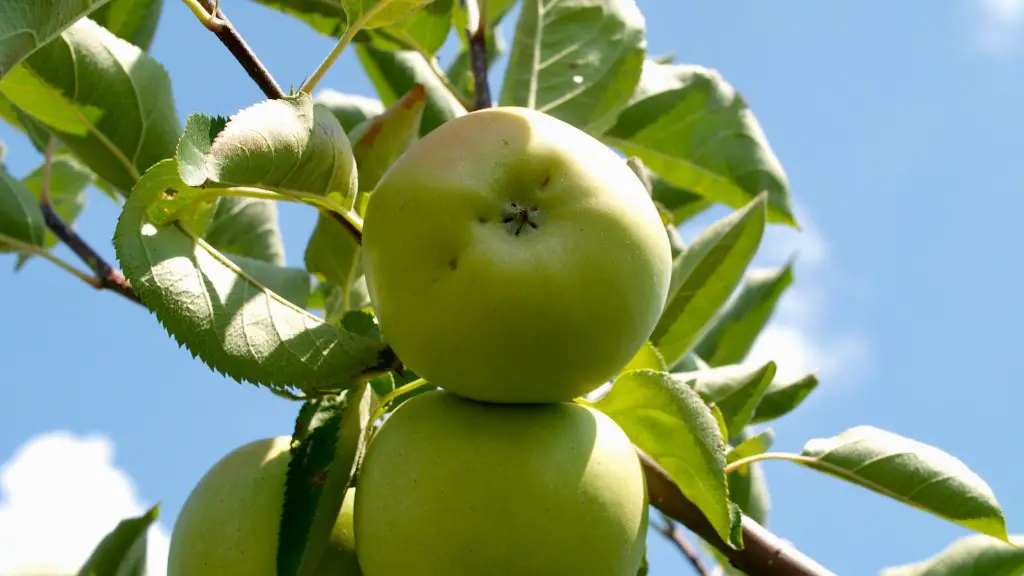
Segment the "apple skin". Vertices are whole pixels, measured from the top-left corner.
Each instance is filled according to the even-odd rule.
[[[651,335],[667,300],[672,264],[669,236],[647,191],[622,158],[588,134],[547,114],[515,106],[479,110],[444,123],[415,144],[386,171],[368,201],[363,230],[363,264],[368,291],[384,336],[406,366],[429,382],[468,398],[494,403],[543,403],[569,401],[612,379]]]
[[[290,436],[280,436],[251,442],[232,451],[215,464],[202,478],[189,495],[175,523],[170,542],[167,576],[222,576],[230,574],[244,574],[248,576],[277,576],[276,561],[280,516],[284,499],[285,482],[290,453]],[[354,490],[346,491],[345,503],[333,529],[327,550],[321,559],[315,572],[318,576],[352,576],[361,574],[354,549],[354,520],[351,513],[355,497]]]
[[[365,576],[468,576],[493,575],[565,576],[571,574],[594,576],[636,576],[642,558],[648,521],[648,504],[645,480],[637,454],[625,433],[606,415],[579,404],[516,405],[475,402],[441,389],[416,396],[398,407],[371,440],[358,476],[355,503],[356,550]]]

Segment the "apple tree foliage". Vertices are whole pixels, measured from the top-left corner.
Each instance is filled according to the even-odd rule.
[[[672,241],[674,261],[669,299],[648,341],[602,395],[581,399],[613,418],[647,459],[656,528],[680,541],[689,527],[709,557],[728,574],[830,574],[781,543],[774,563],[762,559],[770,505],[763,460],[784,460],[866,489],[979,533],[957,541],[922,563],[888,569],[885,575],[1024,574],[1021,539],[1008,535],[1001,508],[987,484],[958,460],[938,449],[875,427],[861,426],[807,441],[800,454],[770,452],[775,433],[765,426],[797,409],[819,383],[814,372],[793,380],[777,379],[775,362],[753,365],[745,358],[794,279],[793,261],[775,270],[747,271],[769,225],[799,228],[785,171],[745,99],[718,71],[647,52],[644,16],[633,0],[254,0],[307,23],[311,34],[334,36],[339,43],[300,89],[285,94],[259,65],[227,18],[208,0],[48,0],[0,0],[0,115],[45,157],[38,168],[20,179],[0,166],[0,250],[16,255],[15,272],[31,260],[47,259],[87,283],[141,303],[182,347],[217,372],[295,401],[297,413],[277,561],[280,575],[308,574],[318,558],[360,461],[368,431],[405,400],[432,387],[405,368],[378,330],[360,265],[360,232],[366,201],[385,169],[420,137],[452,119],[493,104],[487,73],[500,57],[508,60],[493,105],[532,107],[572,124],[620,152],[647,187]],[[174,102],[173,79],[147,51],[164,9],[189,10],[233,52],[268,96],[226,119],[191,110],[183,123]],[[125,520],[99,543],[80,574],[142,574],[146,552],[144,535],[159,511]],[[72,226],[93,187],[123,204],[113,237],[117,262],[104,263],[88,245]],[[276,202],[302,203],[319,214],[300,267],[286,264]],[[377,93],[373,98],[315,85],[342,51],[353,50]],[[733,210],[686,246],[675,229],[716,204]],[[49,253],[61,241],[82,259],[86,271]],[[436,55],[445,46],[455,46],[457,56],[443,64]],[[505,38],[499,25],[516,14],[513,38]]]

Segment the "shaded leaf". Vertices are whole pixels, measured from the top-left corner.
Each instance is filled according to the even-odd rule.
[[[692,352],[686,354],[676,365],[672,366],[669,371],[674,373],[681,372],[692,372],[707,369],[711,367],[698,356]]]
[[[414,84],[411,90],[389,107],[386,112],[374,118],[352,134],[353,150],[359,174],[359,189],[362,194],[375,188],[380,178],[396,159],[406,151],[418,138],[419,130],[426,102],[426,93],[423,84]]]
[[[353,284],[361,277],[360,247],[350,233],[331,217],[325,214],[320,214],[305,251],[304,258],[306,269],[318,279],[335,285],[339,292],[336,296],[339,300],[331,304],[340,313],[352,309],[351,290]]]
[[[363,29],[370,29],[389,25],[399,21],[408,16],[415,10],[419,9],[436,0],[340,0],[347,17],[348,26]]]
[[[645,19],[633,0],[524,0],[517,24],[511,52],[502,85],[500,104],[504,106],[523,106],[537,109],[584,129],[620,110],[629,100],[640,77],[645,55]]]
[[[754,424],[765,422],[776,419],[792,411],[818,386],[819,382],[817,375],[812,373],[790,382],[773,382],[765,391],[760,403],[757,407],[750,423]]]
[[[1010,537],[1011,545],[992,537],[981,535],[969,535],[958,539],[934,556],[921,562],[888,568],[881,571],[878,576],[1024,576],[1024,535],[1015,535]]]
[[[744,360],[775,311],[778,302],[785,291],[793,282],[792,261],[779,268],[751,271],[747,276],[737,295],[721,309],[708,330],[696,344],[694,350],[713,367],[738,363]]]
[[[750,436],[748,432],[748,428],[743,428],[735,439],[739,442],[726,453],[726,461],[728,465],[738,460],[767,452],[774,443],[774,433],[772,429],[767,429],[754,436]]]
[[[154,38],[163,8],[164,0],[111,0],[90,15],[92,19],[119,37],[133,44],[143,50],[148,51]]]
[[[118,260],[137,293],[175,340],[212,368],[233,378],[277,389],[297,388],[306,392],[324,389],[341,389],[351,385],[351,379],[361,373],[376,370],[393,361],[383,343],[337,329],[255,282],[224,256],[176,224],[157,227],[146,219],[147,206],[169,187],[185,188],[179,177],[176,162],[171,158],[150,169],[129,196],[117,225],[114,242]]]
[[[990,488],[985,482],[958,459],[932,446],[870,426],[857,426],[831,438],[809,440],[805,445],[798,462],[808,467],[855,484],[983,534],[1006,540],[1007,534],[1002,510]]]
[[[285,250],[279,225],[277,204],[270,200],[236,196],[223,196],[218,199],[210,222],[203,236],[212,247],[221,252],[255,259],[282,266],[285,262]]]
[[[83,18],[21,63],[0,82],[0,92],[23,111],[43,124],[94,173],[122,192],[130,190],[143,172],[158,161],[173,156],[181,129],[172,95],[170,79],[163,67],[145,52],[117,37],[88,18]]]
[[[286,481],[277,555],[277,572],[283,576],[311,575],[315,573],[339,514],[347,491],[354,477],[355,466],[364,446],[366,426],[379,405],[370,385],[362,384],[341,393],[305,402],[296,420]]]
[[[638,370],[621,374],[604,397],[594,403],[595,407],[611,417],[628,435],[634,444],[663,467],[685,496],[700,508],[722,539],[736,547],[740,545],[738,510],[729,506],[727,482],[723,469],[725,465],[725,442],[709,408],[687,383],[677,380],[667,373],[650,370]]]
[[[709,322],[726,302],[739,283],[760,244],[765,225],[765,195],[759,195],[753,202],[720,220],[701,233],[689,248],[674,260],[672,277],[668,301],[651,337],[670,365],[674,365],[688,352],[703,333]]]
[[[280,99],[265,100],[239,112],[224,124],[220,119],[196,113],[189,115],[178,149],[179,168],[182,181],[192,187],[213,184],[223,186],[252,186],[280,192],[290,191],[325,195],[333,192],[350,201],[354,200],[357,184],[357,174],[349,140],[337,119],[325,107],[314,105],[312,97],[302,91],[295,95]]]
[[[406,17],[385,27],[374,29],[369,38],[375,45],[384,49],[399,50],[412,50],[433,57],[444,45],[449,35],[452,25],[454,0],[431,0],[430,3]]]
[[[427,100],[420,127],[420,136],[424,135],[443,123],[468,113],[465,108],[436,75],[422,55],[412,51],[389,51],[373,46],[367,42],[356,42],[355,47],[359,60],[385,106],[390,106],[402,96],[409,92],[415,84],[422,84],[426,90]]]
[[[45,125],[27,114],[16,106],[0,91],[0,117],[12,127],[26,135],[34,147],[40,154],[44,154],[50,137],[49,131]]]
[[[680,226],[709,208],[713,203],[705,197],[672,185],[659,176],[652,173],[651,180],[653,189],[652,196],[655,202],[663,207],[670,215],[672,224]]]
[[[787,178],[756,119],[743,99],[716,71],[693,65],[661,65],[649,63],[645,66],[659,69],[661,78],[648,95],[637,100],[621,113],[614,124],[601,138],[625,153],[641,157],[652,170],[672,185],[704,196],[713,201],[737,208],[747,205],[758,194],[768,191],[768,221],[796,226]]]
[[[43,214],[36,199],[23,183],[17,180],[7,172],[6,167],[0,165],[0,234],[30,245],[42,247],[45,241],[46,226],[44,220]]]
[[[239,255],[233,254],[228,257],[242,272],[258,284],[280,296],[300,308],[305,308],[312,292],[311,279],[308,272],[302,268],[286,267]]]
[[[744,428],[748,423],[765,390],[771,382],[776,372],[776,364],[770,361],[764,365],[756,367],[737,365],[713,368],[697,372],[673,374],[676,378],[693,383],[694,388],[706,402],[713,403],[721,409],[729,431],[734,434]]]
[[[299,19],[321,34],[336,37],[342,36],[347,28],[345,12],[341,0],[253,0],[260,4],[283,12]]]
[[[384,113],[385,107],[380,100],[359,95],[345,93],[329,89],[322,89],[314,96],[314,102],[323,106],[333,114],[347,134],[351,136],[351,131],[359,124],[373,117]]]
[[[54,210],[66,224],[72,227],[85,204],[87,187],[93,182],[93,174],[71,156],[59,156],[52,159],[50,177],[50,200]],[[44,166],[40,166],[23,179],[23,183],[38,203],[41,198]],[[56,245],[60,240],[47,228],[42,246],[48,249]],[[21,268],[31,255],[24,254],[19,256],[16,269]]]
[[[78,20],[88,15],[104,4],[108,0],[33,0],[29,1],[5,0],[0,3],[0,80],[13,68],[36,50],[50,41]]]
[[[78,572],[78,576],[97,576],[101,575],[122,576],[146,576],[147,546],[147,531],[159,515],[159,505],[155,505],[140,516],[125,519],[119,522],[117,526],[102,539]]]

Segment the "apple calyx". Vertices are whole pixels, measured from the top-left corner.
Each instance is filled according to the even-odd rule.
[[[520,202],[511,201],[503,207],[501,221],[507,231],[518,238],[524,231],[534,230],[538,228],[540,219],[539,208],[535,206],[530,206]]]

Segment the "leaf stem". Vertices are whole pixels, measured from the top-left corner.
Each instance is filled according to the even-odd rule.
[[[487,26],[486,1],[481,3],[476,0],[464,0],[467,16],[467,28],[466,32],[469,44],[469,54],[470,64],[474,80],[474,89],[475,103],[472,110],[477,110],[492,107],[492,99],[490,91],[488,75],[487,50],[486,34]]]
[[[39,246],[23,242],[8,236],[0,234],[0,243],[9,246],[22,253],[42,257],[86,283],[95,288],[101,288],[95,278],[79,270],[69,263],[60,258],[55,256],[48,250]]]
[[[254,53],[224,13],[219,7],[219,1],[215,2],[211,0],[183,0],[189,7],[205,27],[215,34],[222,43],[232,54],[267,97],[271,99],[279,99],[284,98],[285,94],[274,78]]]
[[[431,55],[419,45],[414,43],[413,45],[418,53],[426,60],[434,74],[461,104],[468,110],[472,109],[474,105],[469,99],[450,79],[438,63],[437,58]]]
[[[724,471],[727,475],[742,467],[759,461],[770,460],[786,460],[800,463],[815,460],[798,454],[775,452],[777,453],[768,452],[750,456],[736,460],[725,466]]]
[[[742,517],[741,524],[743,548],[738,550],[722,540],[707,518],[696,505],[686,498],[665,470],[638,448],[637,452],[642,464],[651,504],[670,518],[681,523],[706,542],[717,549],[738,569],[746,573],[761,576],[835,576],[835,574],[822,566],[747,516]]]
[[[300,91],[312,95],[312,91],[335,62],[357,33],[379,12],[390,4],[384,0],[376,3],[359,17],[354,23],[350,23],[346,31],[332,50],[300,89]]]
[[[672,520],[667,517],[662,513],[663,523],[657,527],[658,531],[666,538],[675,544],[680,551],[687,559],[697,573],[701,576],[710,576],[711,572],[705,565],[694,547],[685,537]]]
[[[429,384],[425,379],[419,378],[390,392],[380,400],[378,407],[368,424],[371,425],[377,421],[387,412],[390,405],[397,398],[409,392],[413,391]]]

